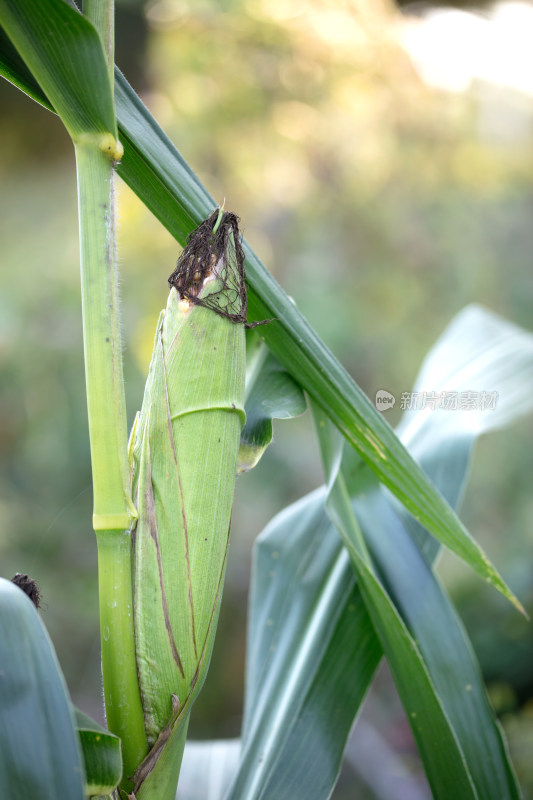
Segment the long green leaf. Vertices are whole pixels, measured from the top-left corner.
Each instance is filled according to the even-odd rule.
[[[466,633],[445,591],[407,531],[390,500],[371,476],[364,488],[364,497],[358,496],[355,502],[355,512],[373,557],[383,588],[416,645],[417,650],[431,679],[431,686],[441,705],[460,749],[461,757],[478,797],[494,800],[519,800],[519,793],[500,730],[488,701],[479,668]],[[442,757],[440,744],[435,751],[423,736],[421,755],[427,769],[429,759],[436,759],[436,774],[431,761],[427,776],[434,775],[432,783],[440,787],[449,769]],[[389,664],[397,662],[395,676],[402,700],[414,680],[408,660],[403,658],[401,652],[395,651],[392,657],[388,652]],[[349,487],[352,497],[358,494],[354,486]],[[349,465],[345,462],[344,469],[350,474]],[[434,787],[435,797],[440,796]],[[410,708],[405,700],[406,711]]]
[[[425,527],[521,609],[520,605],[454,513],[367,398],[324,344],[250,248],[244,242],[249,290],[249,316],[253,319],[276,319],[261,330],[261,337],[289,372],[321,407],[381,480]],[[157,125],[121,74],[117,72],[115,93],[120,132],[125,144],[125,155],[119,172],[144,202],[179,241],[190,231],[191,220],[201,219],[214,209],[212,199],[176,149]]]
[[[26,84],[29,96],[36,96],[34,81],[36,81],[62,120],[74,140],[83,135],[109,133],[116,136],[116,128],[112,96],[102,44],[97,32],[88,20],[64,0],[0,0],[0,23],[33,76],[33,80],[29,82],[26,74],[16,78],[17,65],[8,53],[2,58],[7,77],[21,87]]]
[[[426,564],[435,560],[439,545],[374,483],[366,486],[364,499],[357,499],[355,508],[387,589],[416,638],[458,736],[480,797],[501,798],[520,796],[501,735],[480,680],[479,669],[464,630],[445,594]],[[482,433],[502,427],[517,417],[533,410],[533,335],[478,306],[469,306],[454,319],[425,360],[415,385],[415,390],[469,392],[474,399],[489,391],[498,393],[494,408],[406,413],[399,427],[402,436],[451,503],[457,505],[462,495],[474,441]],[[388,534],[386,545],[381,532],[385,526]],[[352,464],[350,475],[358,468]]]
[[[465,799],[478,797],[465,759],[453,727],[434,684],[432,676],[417,643],[381,582],[364,545],[360,541],[361,535],[357,519],[353,513],[350,495],[337,453],[344,444],[320,410],[314,409],[328,483],[327,509],[342,537],[356,571],[364,602],[384,651],[421,755],[429,782],[436,800],[446,800],[454,794]],[[390,532],[390,526],[381,527],[379,517],[377,525],[381,534]],[[401,559],[404,554],[392,546],[393,558]],[[362,490],[366,494],[366,486]]]
[[[33,604],[23,591],[9,581],[0,577],[0,797],[12,800],[56,800],[60,797],[72,800],[84,800],[84,778],[79,746],[65,683],[48,635]]]
[[[259,537],[255,547],[250,605],[245,705],[241,758],[238,771],[226,796],[228,800],[274,797],[287,799],[299,796],[317,799],[327,797],[336,780],[345,744],[357,709],[365,695],[382,653],[355,583],[353,573],[339,538],[324,511],[324,491],[319,490],[279,514]]]
[[[263,328],[261,335],[278,359],[324,411],[365,460],[378,477],[414,516],[440,541],[459,556],[521,610],[521,606],[452,510],[400,442],[386,422],[317,335],[250,248],[244,242],[249,290],[249,315],[256,319],[268,318],[276,320]],[[120,73],[116,70],[115,98],[120,135],[125,151],[119,171],[123,178],[169,231],[183,244],[187,236],[215,207],[214,201]]]

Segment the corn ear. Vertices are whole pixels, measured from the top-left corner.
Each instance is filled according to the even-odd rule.
[[[227,231],[224,252],[214,269],[213,257],[197,294],[199,304],[183,299],[175,288],[170,290],[167,306],[159,318],[143,404],[134,435],[132,489],[139,515],[134,538],[134,616],[138,675],[148,743],[152,747],[164,731],[170,732],[178,718],[185,718],[204,680],[213,646],[226,563],[240,433],[245,420],[244,407],[245,344],[244,325],[208,308],[209,297],[226,291],[228,275],[240,276],[233,229]],[[225,307],[231,311],[240,298],[229,298]],[[220,276],[222,259],[227,271],[223,280]]]

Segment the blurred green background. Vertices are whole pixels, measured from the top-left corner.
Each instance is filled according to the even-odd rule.
[[[466,303],[476,301],[533,330],[533,57],[524,42],[533,35],[533,5],[501,2],[480,17],[460,11],[434,15],[429,4],[414,3],[403,10],[384,0],[157,0],[147,4],[132,0],[117,7],[117,61],[144,101],[219,203],[241,215],[244,236],[371,399],[379,388],[396,394],[409,390],[424,355],[450,320]],[[0,83],[1,258],[0,295],[0,574],[28,573],[39,582],[44,599],[43,618],[51,634],[75,702],[96,718],[102,718],[95,539],[91,529],[91,484],[81,339],[75,170],[72,147],[58,120],[4,81]],[[267,521],[280,509],[320,483],[323,476],[308,414],[298,420],[277,424],[274,442],[257,469],[238,479],[226,589],[211,671],[192,718],[191,733],[198,738],[235,736],[239,731],[243,687],[246,609],[252,543]],[[529,611],[533,613],[533,424],[530,418],[479,443],[462,517]],[[454,559],[444,558],[440,568],[472,637],[496,707],[509,734],[512,752],[527,796],[533,797],[533,627]],[[119,229],[126,390],[130,422],[140,404],[159,309],[166,303],[167,279],[180,252],[177,244],[121,183]],[[386,670],[382,670],[353,738],[335,798],[429,797],[408,730]],[[396,782],[394,796],[363,773],[365,747],[370,740]],[[397,407],[386,416],[392,425],[400,418]]]

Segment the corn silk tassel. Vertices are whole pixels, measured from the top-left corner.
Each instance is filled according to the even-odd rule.
[[[139,516],[134,536],[134,615],[137,667],[148,743],[151,751],[136,774],[136,791],[154,767],[168,738],[181,722],[186,726],[191,706],[204,681],[212,651],[225,572],[240,433],[245,420],[244,403],[246,295],[242,252],[236,216],[218,210],[193,233],[169,281],[171,288],[166,309],[159,318],[142,408],[132,435],[132,490]]]

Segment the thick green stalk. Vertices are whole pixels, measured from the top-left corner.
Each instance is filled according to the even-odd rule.
[[[130,792],[133,785],[129,779],[148,750],[137,675],[133,621],[132,553],[131,536],[137,515],[130,495],[127,450],[127,425],[122,366],[115,249],[115,219],[113,158],[120,158],[120,143],[100,141],[99,148],[90,143],[77,145],[78,178],[82,256],[82,286],[85,356],[94,492],[94,527],[97,536],[102,667],[108,728],[122,739],[123,771],[122,790]],[[83,11],[99,33],[104,50],[112,96],[114,83],[114,0],[87,0]]]
[[[135,657],[135,644],[133,634],[132,574],[131,569],[131,531],[98,531],[98,560],[102,666],[107,723],[110,730],[122,739],[123,774],[122,786],[130,791],[134,783],[129,779],[148,751],[137,676]]]
[[[108,725],[111,731],[122,738],[125,776],[131,774],[147,751],[135,658],[131,565],[131,531],[137,515],[130,496],[127,451],[127,428],[122,367],[115,260],[113,190],[113,164],[106,152],[106,143],[88,139],[76,142],[80,227],[83,324],[89,427],[93,478],[94,510],[93,523],[98,541],[101,637],[104,690]]]
[[[93,478],[95,530],[128,529],[136,513],[130,497],[127,452],[127,430],[117,303],[117,292],[114,260],[113,180],[112,163],[96,144],[89,142],[76,145],[79,202],[83,320],[85,364]]]

